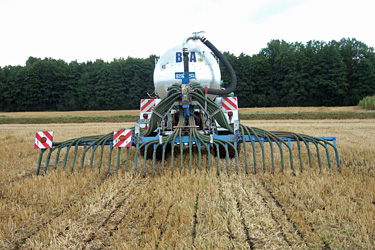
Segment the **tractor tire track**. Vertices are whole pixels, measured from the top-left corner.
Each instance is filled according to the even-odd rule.
[[[274,212],[266,198],[265,198],[258,190],[256,194],[261,197],[261,199],[268,210],[269,211],[272,218],[275,222],[280,230],[281,230],[281,234],[283,239],[288,245],[288,246],[292,247],[292,246],[291,242],[287,239],[286,233],[284,232],[284,228],[276,217]],[[243,183],[241,184],[244,191],[248,200],[250,200],[250,196]],[[241,204],[240,202],[239,204]]]
[[[166,228],[171,209],[175,203],[174,202],[170,204],[168,208],[167,213],[164,219],[162,224],[160,224],[159,229],[160,229],[160,233],[158,239],[158,240],[155,246],[155,249],[159,249],[159,245],[162,239],[163,235],[166,230]]]
[[[227,230],[226,234],[227,233],[229,240],[231,244],[231,249],[235,249],[235,247],[233,243],[233,239],[235,238],[232,233],[230,222],[227,218],[226,220]],[[220,199],[224,202],[225,202],[225,198],[223,194],[223,190],[221,184],[221,183],[219,180],[218,186],[218,190]],[[223,206],[222,209],[223,213],[227,215],[228,213],[227,209]]]
[[[291,226],[294,232],[296,232],[300,239],[303,244],[303,248],[308,248],[308,245],[306,241],[305,236],[301,231],[293,220],[292,217],[286,210],[280,202],[275,196],[272,191],[266,185],[264,181],[260,176],[258,179],[265,194],[261,194],[258,189],[258,194],[263,197],[263,200],[267,207],[271,208],[270,207],[267,200],[269,200],[273,202],[276,206],[276,207],[280,209],[283,215]],[[280,221],[276,219],[276,217],[274,214],[271,216],[275,217],[275,222],[281,225]],[[283,238],[287,239],[285,232],[282,229],[283,233]],[[288,239],[287,241],[289,245],[293,245]]]
[[[4,189],[2,188],[12,188],[8,186],[12,185],[11,184],[19,182],[27,179],[35,175],[35,171],[31,171],[31,172],[26,174],[12,179],[4,182],[5,183],[0,184],[0,199],[1,199],[12,202],[16,202],[25,206],[27,206],[27,201],[21,200],[16,196],[10,195],[6,195]]]
[[[259,192],[259,187],[256,186],[253,179],[251,179],[256,177],[247,175],[238,178],[240,179],[233,186],[233,192],[236,193],[236,205],[237,209],[241,215],[241,223],[246,235],[247,241],[250,249],[262,249],[273,248],[275,249],[292,248],[293,246],[285,235],[285,229],[281,225],[270,206],[266,202],[264,195]]]
[[[274,211],[273,210],[270,205],[268,200],[258,192],[256,193],[261,196],[262,196],[262,201],[263,201],[265,206],[267,207],[270,212],[272,218],[281,230],[281,234],[283,238],[288,244],[291,248],[292,247],[292,243],[289,241],[285,232],[284,227],[277,218]],[[280,209],[284,212],[282,207],[277,206],[280,205],[276,199],[276,203],[275,203],[278,208],[282,208]],[[282,214],[286,215],[285,213]],[[286,216],[285,216],[286,218],[288,217]]]
[[[200,176],[192,177],[188,173],[187,176],[182,178],[187,181],[181,182],[180,178],[172,180],[168,180],[168,188],[166,192],[163,196],[167,202],[164,202],[161,207],[163,211],[159,209],[157,214],[159,219],[153,220],[154,224],[152,225],[155,230],[149,230],[157,233],[154,242],[157,242],[159,249],[185,249],[193,247],[193,238],[196,234],[197,228],[196,228],[194,233],[194,227],[197,227],[198,221],[198,218],[194,221],[194,213],[198,217],[198,199],[199,201],[201,195],[198,191],[200,188],[201,180]],[[176,186],[180,192],[176,193]],[[165,221],[163,226],[159,225]],[[160,235],[160,239],[156,238],[156,237]],[[150,247],[154,247],[151,243]],[[166,213],[168,209],[170,211]]]
[[[318,237],[321,241],[323,249],[327,250],[331,249],[329,242],[326,241],[321,235],[317,234],[316,234],[315,230],[311,221],[310,222],[305,219],[305,217],[303,217],[304,223],[309,229],[309,230],[313,235],[317,235]],[[299,199],[297,193],[291,189],[290,185],[288,188],[288,189],[291,195],[294,199]],[[302,203],[304,207],[305,209],[306,207],[305,211],[309,211],[308,205],[306,203],[304,199]],[[293,203],[291,203],[292,207],[297,211],[301,210]],[[266,184],[265,183],[262,179],[261,181],[261,184],[265,187]],[[300,234],[303,235],[304,238],[306,238],[304,234],[299,230],[300,231],[296,231]],[[271,192],[271,193],[273,192],[269,189],[271,188],[266,188]],[[336,222],[339,224],[339,223],[337,220]]]
[[[238,196],[236,192],[233,191],[233,187],[232,185],[232,190],[235,194],[236,204],[237,210],[240,214],[241,218],[241,223],[243,227],[244,232],[246,236],[246,242],[248,243],[249,247],[249,249],[255,249],[253,240],[250,236],[249,232],[249,228],[247,227],[244,215],[243,210],[242,204],[241,204]]]
[[[140,234],[141,235],[145,234],[146,232],[145,228],[147,228],[151,227],[151,221],[153,217],[154,219],[156,209],[158,208],[162,201],[162,198],[160,198],[153,208],[152,213],[148,216],[147,223],[146,221],[145,225],[141,231]],[[136,245],[138,246],[136,247],[142,248],[141,243],[141,238],[139,238]]]
[[[103,248],[107,237],[112,234],[115,229],[122,221],[131,208],[136,204],[135,200],[137,195],[141,192],[144,187],[140,187],[136,184],[140,184],[142,182],[139,180],[128,189],[129,185],[121,188],[121,189],[109,203],[113,202],[117,200],[113,209],[105,216],[104,215],[104,220],[100,223],[95,232],[91,233],[88,238],[84,240],[85,246],[84,248],[99,249]],[[125,208],[124,215],[121,215],[121,210],[129,199],[130,206]],[[109,204],[108,205],[104,207],[109,207]],[[112,224],[115,227],[111,227]]]
[[[197,232],[198,216],[198,208],[199,196],[199,192],[197,192],[196,198],[194,206],[194,213],[193,217],[194,219],[193,223],[192,236],[192,248],[195,249],[196,249],[195,242]]]
[[[319,235],[319,237],[321,241],[323,244],[325,250],[329,250],[331,249],[329,245],[330,245],[326,240]],[[309,226],[310,230],[313,234],[315,234],[315,230],[312,223],[305,220],[303,221],[307,222],[305,224]],[[297,194],[289,187],[289,190],[293,197],[296,198],[297,198]],[[308,212],[308,209],[307,205],[304,200],[303,202],[304,206]],[[296,204],[292,204],[294,208],[299,209],[294,205]],[[339,223],[337,220],[336,222],[339,224]]]
[[[30,173],[26,173],[25,175],[19,176],[12,179],[8,180],[3,183],[0,184],[0,188],[2,188],[9,185],[10,184],[15,183],[13,182],[23,181],[21,180],[26,179],[34,175],[35,173],[35,171],[31,171]],[[1,195],[0,197],[1,199]]]
[[[133,232],[138,221],[139,223],[139,217],[142,213],[148,206],[146,205],[150,204],[150,199],[158,197],[151,194],[156,191],[149,182],[146,184],[148,185],[140,187],[138,186],[140,193],[135,195],[134,199],[144,200],[144,202],[138,206],[136,206],[140,204],[137,201],[133,202],[128,202],[131,204],[125,209],[119,210],[117,215],[113,214],[107,224],[108,224],[107,228],[110,228],[104,233],[106,234],[102,237],[103,241],[101,245],[98,249],[107,249],[114,245],[110,240],[113,237],[119,236],[123,232],[120,230],[125,230],[127,235],[126,239],[123,240],[131,244],[131,248],[138,247],[136,248],[141,248],[141,240],[140,235],[143,235],[145,227],[151,227],[151,221],[155,214],[155,211],[162,201],[162,197],[155,203],[151,202],[152,206],[152,211],[148,217],[147,215],[147,221],[143,224],[142,231],[138,234]],[[132,241],[137,238],[136,242]],[[142,194],[147,197],[141,196]],[[124,227],[128,225],[130,227]]]
[[[39,224],[34,227],[33,226],[31,231],[26,232],[25,236],[24,236],[13,243],[13,246],[9,248],[12,249],[19,249],[24,245],[26,244],[27,240],[34,236],[35,235],[43,228],[64,214],[66,211],[75,206],[80,202],[85,195],[87,193],[96,187],[101,185],[109,176],[110,175],[105,175],[105,176],[101,178],[97,184],[98,185],[93,185],[91,186],[89,191],[88,192],[87,187],[82,188],[76,196],[76,198],[73,198],[71,202],[70,202],[62,209],[51,218],[50,219]],[[42,216],[45,214],[41,215],[37,218],[32,219],[36,221],[44,217]],[[18,234],[20,229],[17,229],[14,233],[14,234]]]
[[[17,182],[25,180],[31,177],[35,176],[34,171],[28,174],[17,178],[18,179],[7,181],[7,183],[6,184],[0,185],[0,189],[1,187],[5,187],[6,188],[2,190],[0,190],[0,199],[3,199],[7,201],[8,202],[15,202],[20,205],[22,205],[26,207],[29,206],[28,201],[23,199],[21,199],[17,196],[11,195],[6,195],[4,190],[7,188],[11,189],[11,187],[6,187],[7,186]],[[105,177],[103,178],[106,178],[110,176],[108,175],[104,175]],[[42,175],[41,173],[40,176],[44,176],[44,171]]]
[[[221,179],[218,183],[219,198],[220,198],[224,205],[222,208],[223,212],[226,216],[224,217],[226,218],[227,230],[228,237],[231,245],[230,249],[237,249],[239,248],[238,243],[242,248],[243,244],[242,243],[246,241],[247,245],[251,246],[252,245],[251,241],[249,244],[248,238],[246,234],[246,230],[243,229],[243,237],[241,237],[241,231],[236,231],[236,226],[232,224],[235,223],[235,217],[236,219],[235,213],[238,212],[239,216],[237,217],[241,218],[241,213],[237,209],[237,207],[232,207],[233,204],[231,202],[232,198],[231,195],[236,196],[232,189],[233,187],[231,183],[229,182],[228,186],[231,186],[225,190],[222,184],[222,180]],[[237,243],[235,246],[235,242]],[[226,193],[229,192],[229,194]]]
[[[125,211],[123,215],[121,215],[117,217],[121,217],[117,220],[114,216],[109,219],[111,220],[115,220],[111,223],[106,223],[111,225],[113,225],[105,234],[107,237],[104,238],[102,244],[98,249],[108,249],[111,245],[107,243],[108,239],[114,235],[114,231],[115,232],[119,230],[119,226],[124,220],[133,208],[134,206],[135,208],[135,203],[133,202],[129,208]],[[137,207],[138,212],[140,212],[144,210],[147,204],[147,201],[145,201],[139,208]]]
[[[94,214],[99,215],[108,207],[109,207],[120,194],[121,193],[135,180],[132,178],[116,192],[116,194],[111,197],[107,197],[109,198],[99,210]],[[68,232],[70,229],[71,228],[67,227],[62,231],[58,232],[57,235],[59,237],[63,236],[68,233]],[[92,203],[86,204],[89,206],[98,201],[94,200],[93,199]],[[80,217],[78,217],[74,218],[78,221],[79,221]],[[89,221],[90,224],[94,223],[91,221]],[[80,214],[79,212],[78,214]]]

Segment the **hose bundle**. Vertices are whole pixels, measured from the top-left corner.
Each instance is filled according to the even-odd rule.
[[[252,155],[254,166],[254,173],[258,172],[257,151],[261,150],[261,157],[263,172],[267,171],[265,143],[269,144],[271,159],[271,168],[272,172],[276,171],[274,156],[279,151],[282,170],[285,169],[283,146],[287,149],[291,169],[295,171],[291,145],[292,141],[296,142],[301,172],[303,171],[302,146],[306,148],[309,166],[312,167],[312,155],[309,145],[314,145],[320,170],[322,168],[320,147],[324,147],[329,168],[331,168],[331,161],[329,151],[329,146],[334,150],[338,169],[341,170],[338,152],[335,145],[321,138],[291,132],[275,131],[267,131],[263,129],[247,126],[240,124],[239,131],[234,131],[233,126],[229,124],[221,108],[213,101],[206,97],[200,84],[192,82],[190,95],[192,101],[197,101],[201,107],[207,107],[207,116],[212,116],[212,122],[216,121],[222,128],[226,128],[230,134],[238,133],[238,140],[233,143],[217,138],[212,138],[208,135],[200,133],[196,126],[194,116],[185,117],[179,102],[181,98],[181,84],[174,84],[168,90],[168,94],[154,109],[150,119],[148,129],[140,131],[140,137],[150,137],[150,134],[156,130],[163,120],[164,115],[173,107],[179,109],[179,122],[173,131],[162,139],[158,138],[136,145],[136,150],[134,158],[135,163],[134,173],[137,172],[138,155],[142,152],[144,158],[143,169],[143,175],[147,173],[147,158],[152,158],[153,162],[152,169],[153,176],[156,172],[156,158],[161,159],[161,173],[165,172],[165,160],[168,154],[171,158],[170,169],[173,173],[175,153],[175,145],[180,144],[180,171],[184,169],[183,158],[184,151],[183,140],[183,128],[189,128],[189,133],[187,142],[189,150],[189,171],[192,170],[193,147],[198,148],[198,169],[201,170],[203,148],[207,154],[207,169],[210,170],[211,162],[211,150],[217,158],[217,172],[220,173],[220,158],[226,158],[226,172],[229,172],[229,158],[235,158],[235,172],[239,172],[239,145],[243,145],[243,154],[246,173],[249,173],[248,154]],[[67,164],[69,151],[74,148],[73,162],[70,171],[74,170],[78,147],[84,146],[80,169],[84,167],[86,153],[91,149],[90,169],[93,165],[95,152],[100,148],[100,157],[98,169],[101,169],[105,145],[111,145],[113,138],[113,132],[109,134],[80,137],[60,142],[55,142],[47,155],[45,171],[47,170],[52,152],[56,151],[55,168],[58,166],[61,149],[66,148],[65,156],[61,168],[65,168]],[[108,171],[110,171],[113,146],[110,146],[108,165]],[[42,150],[39,158],[37,174],[39,174],[42,156],[46,150]],[[126,169],[128,169],[130,148],[127,148],[126,163]],[[117,169],[120,165],[121,147],[118,152]],[[189,113],[193,114],[195,107],[191,105]],[[134,126],[131,129],[134,135]]]
[[[176,83],[171,86],[168,90],[167,97],[162,100],[156,107],[155,105],[154,111],[151,116],[149,124],[148,129],[141,132],[141,136],[149,136],[157,127],[161,123],[162,119],[158,114],[164,115],[170,108],[175,102],[180,100],[182,91],[181,89],[181,85]],[[191,83],[192,90],[191,95],[192,101],[198,101],[203,108],[207,102],[207,107],[208,115],[214,114],[213,119],[217,121],[220,126],[227,129],[232,133],[234,133],[233,126],[229,126],[226,118],[221,108],[213,101],[206,97],[202,90],[204,88],[198,83]]]

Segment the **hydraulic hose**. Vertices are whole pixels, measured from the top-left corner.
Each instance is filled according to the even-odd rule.
[[[235,72],[233,68],[229,62],[221,52],[209,41],[204,37],[201,37],[200,40],[216,55],[223,64],[230,76],[231,80],[230,86],[228,88],[224,89],[216,89],[208,88],[207,90],[207,94],[219,95],[224,96],[222,95],[227,95],[232,92],[233,92],[237,85],[237,78]]]
[[[183,54],[184,66],[184,70],[185,74],[189,70],[188,63],[188,51],[187,42],[190,40],[195,40],[199,39],[203,43],[215,54],[223,64],[230,76],[231,80],[230,86],[228,88],[224,89],[215,89],[209,88],[206,90],[207,94],[217,95],[221,95],[222,96],[227,95],[232,92],[233,92],[237,85],[237,78],[235,72],[233,68],[229,62],[225,57],[214,45],[198,32],[196,32],[191,36],[187,37],[183,42]],[[205,88],[202,87],[202,90],[205,91]]]
[[[187,48],[183,48],[183,58],[184,68],[184,72],[185,74],[189,72],[189,61],[188,50]]]

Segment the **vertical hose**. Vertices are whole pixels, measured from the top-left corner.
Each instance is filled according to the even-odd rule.
[[[185,74],[189,72],[189,59],[188,52],[188,48],[183,48],[183,58],[184,68],[184,72]]]

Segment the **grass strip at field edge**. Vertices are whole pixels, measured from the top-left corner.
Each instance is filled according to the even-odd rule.
[[[240,113],[240,119],[247,120],[297,120],[299,119],[308,120],[336,119],[338,120],[347,119],[375,119],[375,112],[369,111],[326,111],[324,112],[266,112],[262,113],[258,112],[250,113]]]
[[[334,119],[340,120],[345,119],[375,119],[375,112],[371,111],[330,111],[328,112],[264,112],[242,113],[239,114],[241,120],[306,120],[311,120]],[[134,122],[138,119],[138,115],[114,115],[110,116],[69,116],[47,117],[0,117],[0,124],[40,124],[63,123],[91,123],[110,122],[114,123],[129,122]]]
[[[124,122],[136,122],[139,116],[131,115],[117,115],[115,116],[70,116],[48,117],[9,117],[0,117],[0,124],[41,124],[62,123],[84,123],[117,122],[119,123]]]

